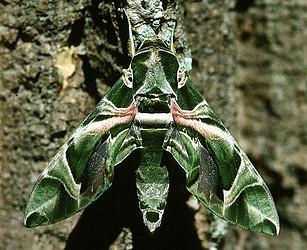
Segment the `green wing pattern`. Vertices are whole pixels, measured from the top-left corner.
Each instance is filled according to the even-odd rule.
[[[193,194],[208,208],[217,215],[236,225],[249,230],[275,235],[279,234],[279,218],[272,197],[268,188],[246,155],[231,135],[222,122],[210,107],[206,101],[188,79],[187,83],[180,91],[178,101],[172,100],[171,111],[175,124],[175,128],[167,142],[165,142],[165,147],[173,156],[182,168],[186,171],[187,179],[187,189]],[[189,93],[194,93],[194,101],[186,103],[184,97]],[[185,106],[186,110],[180,108]]]
[[[212,212],[230,222],[243,228],[274,235],[279,234],[279,218],[271,195],[268,188],[246,155],[188,77],[184,68],[180,66],[172,48],[168,48],[161,39],[149,38],[143,42],[134,56],[128,69],[124,70],[123,75],[60,149],[39,178],[30,196],[26,210],[24,223],[28,227],[51,224],[71,216],[93,202],[109,188],[112,183],[115,166],[124,160],[134,150],[140,147],[140,165],[136,175],[139,203],[144,222],[151,232],[160,226],[167,199],[169,183],[167,168],[161,165],[164,150],[169,151],[186,173],[186,187],[194,195]]]
[[[120,79],[113,88],[81,124],[73,134],[60,149],[39,178],[32,191],[26,209],[24,222],[27,227],[31,227],[51,224],[69,217],[87,206],[97,199],[100,195],[108,189],[112,183],[114,172],[114,166],[121,162],[136,148],[138,143],[131,134],[132,132],[130,128],[136,114],[137,108],[135,102],[131,102],[131,95],[121,79]],[[118,93],[122,95],[120,99]]]

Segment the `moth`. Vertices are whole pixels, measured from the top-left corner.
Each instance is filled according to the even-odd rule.
[[[241,148],[231,135],[225,126],[190,80],[184,67],[181,66],[174,52],[173,45],[167,46],[165,42],[155,37],[144,40],[132,58],[130,65],[111,89],[59,150],[37,181],[31,193],[26,209],[24,221],[25,226],[32,227],[51,224],[67,218],[94,202],[111,186],[116,167],[135,150],[140,150],[140,164],[135,174],[138,200],[144,223],[151,232],[160,227],[167,200],[169,185],[169,176],[167,168],[161,162],[163,151],[169,152],[186,174],[186,189],[216,215],[242,228],[271,235],[279,235],[279,220],[273,199],[267,186]]]

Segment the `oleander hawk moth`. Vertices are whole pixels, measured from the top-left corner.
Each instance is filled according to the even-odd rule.
[[[160,226],[167,200],[169,185],[168,167],[161,165],[163,151],[168,151],[186,173],[186,188],[203,204],[215,214],[228,221],[245,229],[275,235],[279,234],[279,218],[269,189],[241,148],[231,135],[225,126],[190,80],[185,69],[181,67],[172,47],[157,38],[145,39],[133,56],[130,66],[111,89],[59,150],[37,181],[30,196],[26,209],[24,222],[27,227],[32,227],[51,224],[69,217],[88,206],[97,199],[111,186],[116,167],[120,163],[135,150],[140,150],[140,164],[135,174],[139,204],[144,223],[151,232]]]

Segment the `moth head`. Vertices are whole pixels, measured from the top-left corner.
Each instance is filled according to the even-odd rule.
[[[132,88],[133,86],[133,71],[131,67],[131,64],[128,69],[124,69],[123,72],[124,76],[123,74],[123,79],[124,83],[127,87]]]
[[[187,78],[186,69],[184,68],[179,67],[179,68],[177,72],[177,79],[178,89],[179,89],[184,86],[187,80]]]

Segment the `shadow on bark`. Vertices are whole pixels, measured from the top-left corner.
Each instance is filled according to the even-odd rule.
[[[185,173],[177,164],[176,165],[168,154],[167,158],[167,162],[174,164],[167,164],[170,176],[170,188],[167,205],[161,226],[152,235],[144,224],[138,205],[138,200],[136,190],[134,173],[138,165],[137,163],[138,153],[134,152],[131,156],[116,168],[113,184],[97,201],[86,209],[83,214],[78,223],[70,235],[66,246],[66,250],[75,249],[108,249],[113,243],[121,232],[123,227],[129,228],[132,233],[133,249],[201,249],[200,242],[197,235],[194,224],[194,213],[185,203],[189,196],[188,192],[185,188]]]

